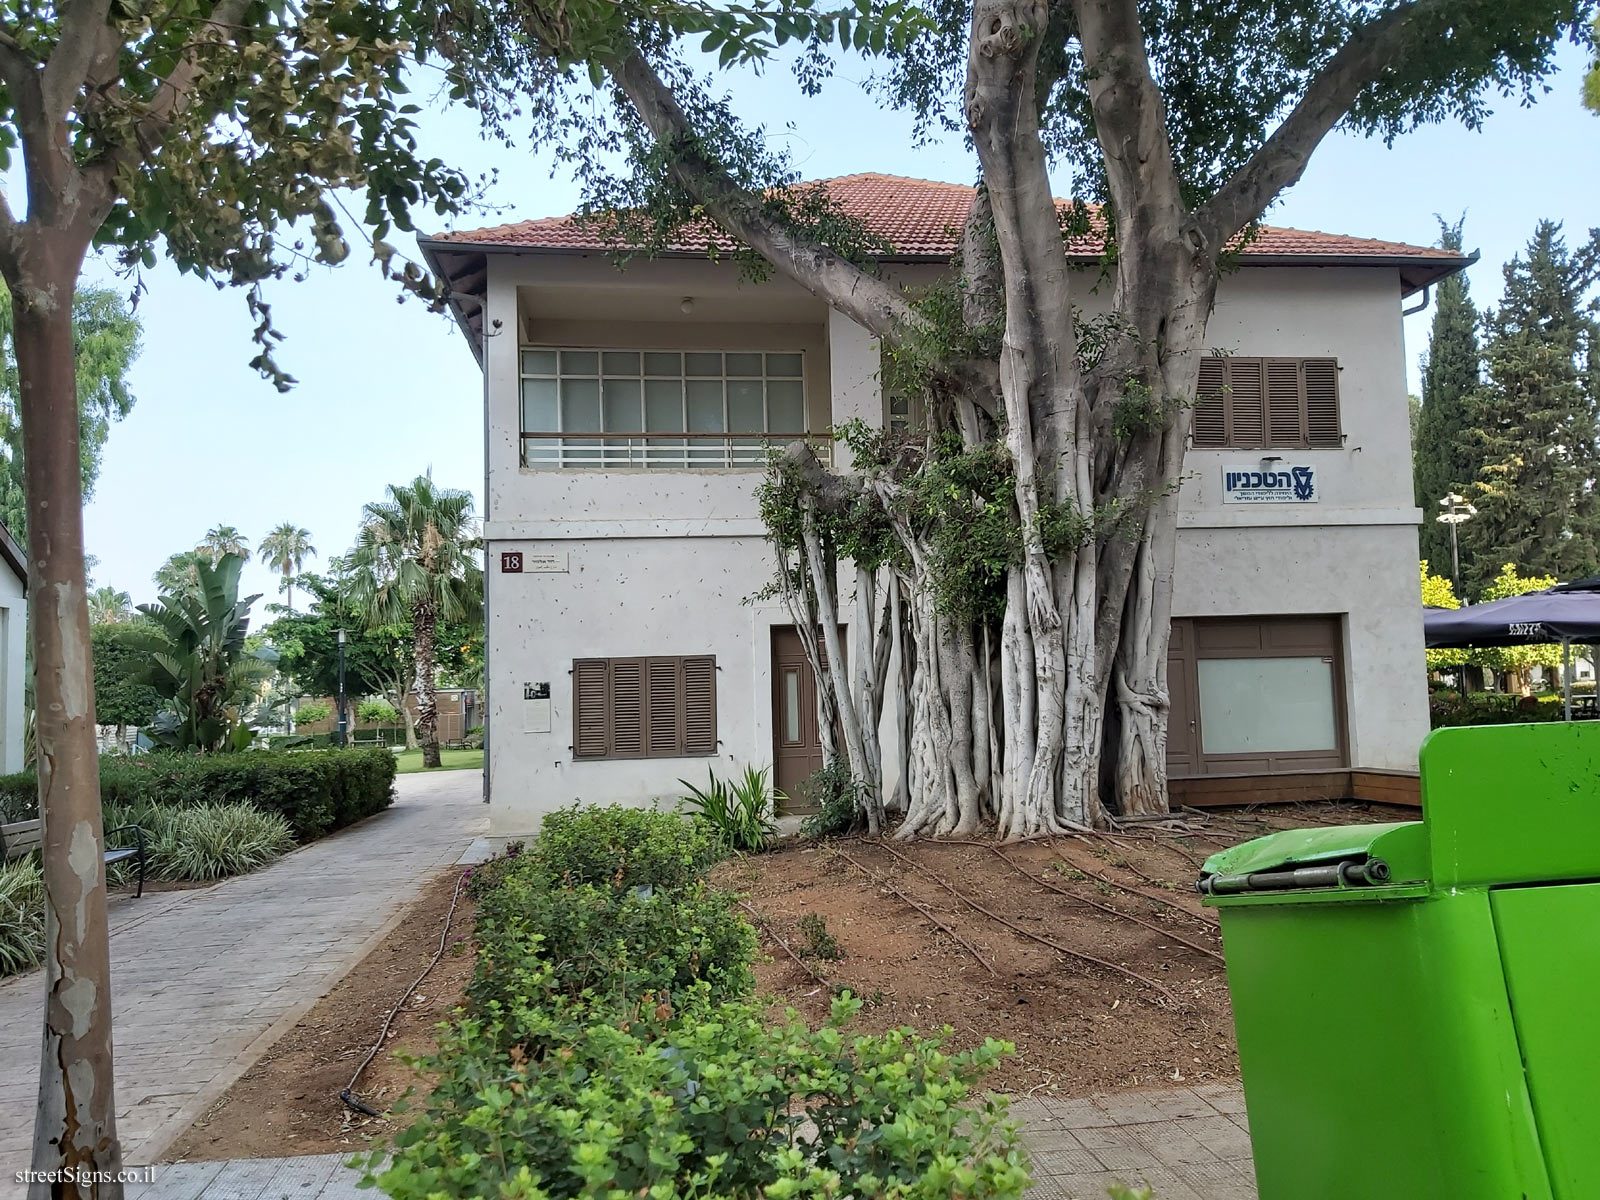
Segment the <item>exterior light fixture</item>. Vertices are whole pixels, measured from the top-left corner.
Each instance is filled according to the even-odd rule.
[[[1451,536],[1452,560],[1452,575],[1455,587],[1460,588],[1458,536],[1458,526],[1478,514],[1476,508],[1462,496],[1453,492],[1446,495],[1439,503],[1444,512],[1437,515],[1435,521],[1449,525]]]

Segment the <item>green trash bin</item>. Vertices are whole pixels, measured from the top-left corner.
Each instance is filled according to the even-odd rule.
[[[1592,1200],[1600,1196],[1600,722],[1440,729],[1421,748],[1423,821],[1279,832],[1208,858],[1199,886],[1220,914],[1260,1199],[1269,1200]]]

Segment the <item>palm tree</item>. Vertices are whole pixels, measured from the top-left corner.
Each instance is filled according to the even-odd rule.
[[[293,577],[303,569],[306,558],[317,555],[316,548],[310,543],[310,531],[285,521],[274,528],[263,538],[257,552],[259,560],[270,564],[282,574],[287,595],[287,608],[293,613]]]
[[[211,561],[211,555],[198,549],[191,551],[181,551],[170,556],[162,566],[157,569],[151,578],[162,594],[176,594],[192,589],[199,584],[195,565],[201,561]]]
[[[473,519],[473,502],[470,492],[436,487],[429,472],[406,485],[389,485],[387,500],[366,504],[357,544],[349,556],[353,600],[371,626],[412,621],[414,689],[418,701],[416,722],[425,767],[440,766],[435,693],[435,630],[439,621],[455,622],[476,614],[482,604],[482,574],[475,555],[480,544]]]
[[[195,552],[213,562],[217,562],[223,555],[232,554],[248,559],[250,553],[247,540],[236,527],[224,524],[209,529],[200,544],[196,546]]]
[[[108,586],[102,586],[95,589],[88,597],[89,614],[91,623],[97,625],[122,623],[131,619],[133,611],[130,593]]]

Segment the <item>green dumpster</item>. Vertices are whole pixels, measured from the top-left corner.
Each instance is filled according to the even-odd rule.
[[[1600,724],[1553,723],[1439,730],[1421,748],[1423,821],[1281,832],[1211,856],[1199,887],[1220,913],[1260,1200],[1593,1200],[1600,1195]]]

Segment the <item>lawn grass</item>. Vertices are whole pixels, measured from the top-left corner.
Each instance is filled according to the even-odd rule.
[[[481,769],[484,762],[484,751],[480,749],[471,750],[465,749],[456,750],[444,749],[441,753],[441,765],[439,770],[469,769]],[[419,772],[423,770],[422,751],[418,749],[400,752],[395,755],[397,773]]]

